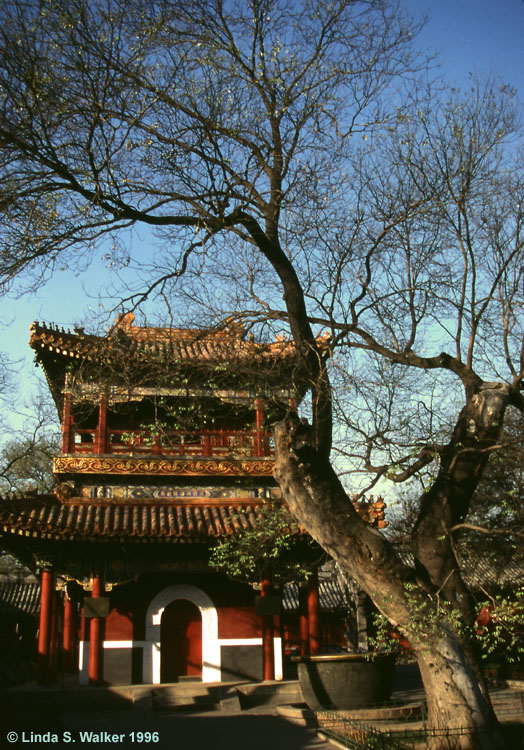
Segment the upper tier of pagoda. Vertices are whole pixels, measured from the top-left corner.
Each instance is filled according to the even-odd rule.
[[[64,387],[84,399],[104,389],[111,400],[129,399],[135,390],[139,397],[152,394],[177,395],[229,392],[239,398],[257,395],[275,396],[304,391],[304,378],[293,342],[281,335],[273,342],[256,342],[252,335],[246,338],[243,327],[233,322],[221,329],[201,329],[142,327],[133,325],[134,314],[119,315],[106,336],[86,334],[83,328],[75,328],[73,332],[55,326],[36,322],[32,324],[29,344],[35,352],[37,361],[43,368],[57,406],[61,410]]]
[[[31,327],[30,345],[35,352],[38,364],[43,368],[63,426],[63,454],[192,457],[269,457],[273,452],[267,422],[282,415],[291,403],[300,401],[307,387],[293,343],[281,336],[274,342],[256,342],[252,336],[246,338],[243,327],[233,322],[217,330],[143,327],[134,325],[134,315],[119,315],[107,336],[86,334],[84,329],[67,330],[36,322]]]

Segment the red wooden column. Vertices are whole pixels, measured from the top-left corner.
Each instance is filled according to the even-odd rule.
[[[274,624],[273,615],[262,615],[262,635],[263,657],[263,677],[264,681],[275,679],[274,658]],[[270,596],[272,591],[271,582],[268,577],[262,579],[261,596],[264,597]]]
[[[90,684],[101,684],[103,678],[102,655],[102,638],[103,618],[93,616],[90,620],[89,641],[89,661],[88,674]],[[104,584],[101,574],[94,574],[92,580],[92,598],[97,598],[103,596],[104,592]]]
[[[309,630],[309,652],[311,656],[317,654],[321,651],[320,634],[319,601],[319,592],[318,577],[316,573],[308,580],[307,599],[307,603]]]
[[[67,454],[72,453],[73,443],[73,429],[71,409],[71,392],[65,392],[64,395],[62,422],[62,453]]]
[[[264,444],[264,415],[263,400],[258,397],[255,401],[256,431],[255,438],[255,456],[259,457],[265,455]]]
[[[76,605],[66,593],[64,602],[63,629],[63,666],[64,672],[69,673],[76,671],[75,656],[76,634]]]
[[[108,442],[107,435],[107,396],[103,393],[100,397],[99,406],[99,416],[95,436],[95,443],[94,450],[95,454],[100,455],[107,453],[107,446]]]
[[[161,455],[162,451],[162,447],[160,434],[156,434],[154,437],[153,445],[152,447],[152,451],[153,455]]]
[[[58,592],[54,589],[52,600],[51,632],[50,639],[49,672],[50,681],[54,683],[57,679],[58,665],[59,637],[60,602],[58,595]]]
[[[54,575],[51,568],[43,568],[41,575],[41,600],[38,645],[37,662],[37,683],[41,685],[48,684],[50,677],[50,655],[52,620],[52,614],[54,591]]]
[[[299,590],[299,624],[300,646],[300,650],[301,656],[305,656],[309,655],[309,629],[307,605],[307,590],[304,585],[300,585]]]

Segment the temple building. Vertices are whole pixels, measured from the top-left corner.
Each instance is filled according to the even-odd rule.
[[[108,335],[98,336],[37,323],[31,326],[30,344],[49,384],[62,424],[62,450],[52,463],[57,485],[54,495],[27,497],[0,501],[1,545],[40,575],[41,594],[38,645],[38,681],[45,684],[54,678],[57,668],[78,673],[80,684],[156,684],[192,678],[210,682],[283,678],[283,652],[299,640],[303,650],[319,651],[321,635],[318,580],[312,576],[300,611],[286,615],[269,579],[263,577],[256,589],[209,567],[209,550],[216,542],[255,527],[264,510],[285,502],[273,477],[274,461],[270,424],[300,403],[308,389],[292,342],[282,337],[271,343],[258,343],[233,322],[221,331],[139,327],[129,314],[120,316]],[[361,506],[360,510],[372,524],[384,525],[382,501]],[[306,540],[303,555],[310,555],[311,541]]]

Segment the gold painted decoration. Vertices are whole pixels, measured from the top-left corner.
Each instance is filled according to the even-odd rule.
[[[280,491],[277,487],[265,486],[256,486],[224,487],[216,484],[208,486],[183,485],[170,483],[165,485],[150,484],[146,482],[142,484],[105,483],[101,484],[88,484],[86,479],[86,484],[79,491],[79,495],[84,498],[119,502],[128,501],[133,502],[139,501],[175,500],[185,502],[200,502],[204,500],[211,500],[220,502],[226,499],[242,500],[243,501],[264,498],[275,498],[280,497]],[[61,483],[61,487],[67,483]]]
[[[53,473],[58,474],[70,474],[74,473],[91,474],[164,476],[174,475],[191,476],[244,476],[271,476],[274,469],[274,460],[261,458],[249,460],[215,459],[179,459],[118,457],[96,456],[58,456],[53,459]]]

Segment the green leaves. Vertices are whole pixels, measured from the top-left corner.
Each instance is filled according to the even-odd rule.
[[[476,630],[476,637],[481,646],[483,659],[488,659],[498,655],[508,663],[514,663],[521,660],[524,656],[524,589],[520,589],[513,595],[503,595],[492,598],[483,602],[479,612],[479,618]]]
[[[226,540],[218,542],[211,550],[210,565],[216,569],[232,577],[255,583],[260,581],[262,574],[269,574],[274,583],[306,580],[318,563],[318,549],[310,539],[301,533],[294,519],[286,509],[279,505],[267,504],[263,508],[254,525],[250,529],[238,533]],[[315,562],[312,562],[312,554],[316,551]],[[246,511],[238,509],[239,516]]]

